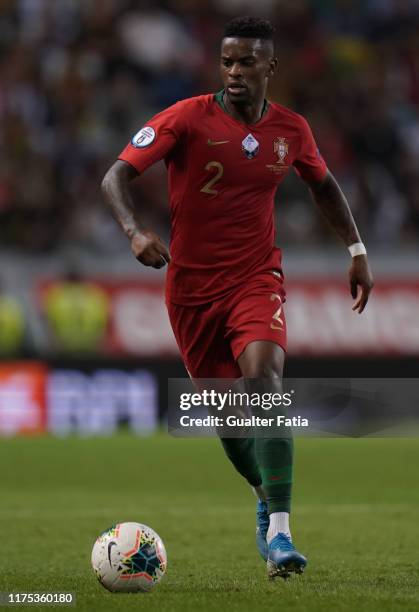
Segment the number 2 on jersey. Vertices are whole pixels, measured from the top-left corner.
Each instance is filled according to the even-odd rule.
[[[204,186],[200,191],[212,195],[218,195],[218,190],[213,188],[216,182],[217,182],[222,178],[224,171],[223,165],[217,161],[210,161],[205,165],[205,170],[209,171],[216,168],[216,173],[212,177]]]

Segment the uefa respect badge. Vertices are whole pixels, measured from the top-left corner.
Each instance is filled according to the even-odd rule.
[[[145,126],[138,131],[133,137],[131,141],[132,145],[137,148],[143,148],[148,146],[154,141],[156,136],[155,131],[151,126]]]

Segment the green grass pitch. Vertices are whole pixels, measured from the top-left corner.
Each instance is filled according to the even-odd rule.
[[[229,464],[216,439],[174,439],[162,434],[146,439],[122,433],[110,438],[53,438],[9,439],[0,441],[1,591],[75,591],[78,611],[122,610],[224,612],[279,610],[306,611],[404,611],[419,611],[419,475],[419,441],[414,439],[297,439],[296,460],[292,532],[298,548],[310,558],[306,575],[268,583],[254,543],[254,495]],[[168,572],[162,583],[150,594],[110,594],[97,582],[90,567],[90,551],[97,534],[115,522],[128,520],[143,522],[155,528],[163,538],[168,552]]]

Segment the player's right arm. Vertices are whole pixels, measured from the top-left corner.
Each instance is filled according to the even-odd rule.
[[[139,130],[120,154],[119,158],[107,172],[101,185],[104,198],[110,207],[114,216],[131,242],[131,249],[136,259],[145,265],[160,268],[170,261],[169,251],[159,236],[152,231],[144,227],[138,217],[138,209],[131,195],[129,184],[131,180],[143,172],[151,165],[173,153],[177,145],[187,132],[185,106],[189,105],[187,100],[173,105],[152,118],[143,128]]]
[[[110,207],[115,218],[130,241],[131,245],[131,250],[138,261],[147,266],[160,268],[171,261],[168,249],[158,235],[144,227],[136,216],[134,203],[130,191],[129,182],[138,175],[137,170],[128,163],[118,159],[105,175],[101,186],[104,199]]]

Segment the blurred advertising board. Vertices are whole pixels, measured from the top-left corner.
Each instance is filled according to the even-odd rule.
[[[335,355],[408,356],[419,355],[419,281],[377,281],[366,308],[361,315],[352,311],[352,299],[349,292],[349,284],[327,280],[290,282],[287,286],[287,299],[286,313],[289,343],[289,352],[294,355]]]
[[[45,431],[47,418],[46,409],[46,398],[47,368],[43,363],[33,362],[0,363],[0,434],[5,435],[13,435],[17,433],[34,434]]]
[[[10,362],[0,364],[0,435],[31,434],[47,432],[59,435],[75,434],[90,435],[109,435],[122,426],[138,434],[143,435],[153,432],[157,427],[159,418],[158,385],[156,377],[151,371],[144,369],[93,368],[85,369],[81,367],[63,368],[51,367],[41,362]]]
[[[286,282],[287,300],[285,307],[288,328],[289,354],[295,356],[365,355],[390,356],[403,356],[419,355],[419,281],[411,280],[402,281],[388,279],[377,282],[366,310],[360,315],[352,311],[352,299],[349,292],[349,283],[320,278]],[[69,337],[74,343],[78,329],[81,337],[79,350],[83,349],[82,342],[89,337],[91,350],[95,336],[97,351],[109,356],[169,357],[179,355],[170,326],[164,301],[164,289],[163,284],[135,280],[119,281],[91,281],[88,285],[95,285],[106,297],[106,307],[82,326],[83,317],[88,308],[78,313],[78,306],[73,304],[69,309],[68,322],[63,321],[61,338]],[[55,283],[43,283],[40,287],[41,303],[47,292]],[[99,326],[102,331],[100,338],[98,332]]]

